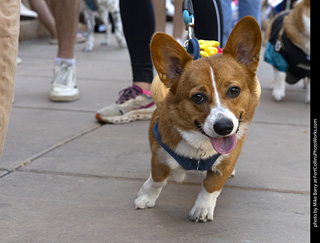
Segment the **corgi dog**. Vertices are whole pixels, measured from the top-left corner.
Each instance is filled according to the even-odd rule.
[[[233,172],[243,144],[248,126],[254,115],[255,109],[258,104],[261,89],[256,74],[259,61],[261,42],[260,27],[252,17],[244,17],[234,28],[222,53],[199,59],[195,61],[175,39],[164,33],[156,33],[153,37],[151,43],[151,51],[153,62],[158,73],[161,84],[165,86],[163,100],[157,102],[157,107],[150,122],[149,135],[150,146],[152,154],[151,165],[151,174],[140,190],[134,203],[136,209],[140,209],[154,207],[162,189],[166,184],[170,172],[178,182],[183,182],[187,170],[206,171],[206,177],[203,182],[203,186],[189,215],[190,219],[195,222],[203,222],[212,221],[217,198],[224,184]]]
[[[284,11],[275,16],[266,32],[266,37],[268,41],[264,57],[265,61],[271,64],[274,70],[274,84],[272,93],[275,100],[280,102],[285,96],[285,83],[294,84],[303,78],[305,81],[306,93],[305,100],[306,104],[310,102],[310,0],[302,0],[294,6],[294,8],[290,11]]]

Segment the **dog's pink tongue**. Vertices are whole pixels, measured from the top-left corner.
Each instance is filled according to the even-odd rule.
[[[212,145],[217,152],[221,154],[226,154],[231,152],[235,147],[237,143],[237,135],[236,133],[231,136],[224,137],[218,138],[210,138]]]

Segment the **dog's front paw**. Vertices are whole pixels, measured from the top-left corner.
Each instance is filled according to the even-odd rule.
[[[101,42],[100,44],[103,46],[105,46],[109,45],[109,39],[105,39],[102,41]]]
[[[134,204],[135,206],[135,209],[142,209],[154,207],[156,202],[156,198],[152,198],[145,194],[144,195],[138,196],[139,197],[135,200]]]
[[[277,101],[281,101],[285,95],[285,90],[283,89],[278,89],[274,88],[272,94],[275,100]]]
[[[211,221],[213,220],[214,212],[214,206],[207,205],[206,207],[199,207],[196,205],[194,205],[194,206],[190,212],[189,215],[189,219],[196,223],[199,222],[204,222]]]
[[[93,49],[93,44],[87,43],[82,50],[84,52],[91,52]]]
[[[275,68],[275,80],[273,89],[272,94],[275,100],[280,102],[285,95],[285,82],[286,74],[287,73],[278,71]]]
[[[137,198],[134,203],[135,207],[135,209],[141,209],[154,207],[164,185],[165,186],[167,182],[167,179],[162,182],[154,182],[151,176],[150,176],[146,182],[143,185],[138,193]]]
[[[198,195],[197,199],[194,205],[189,214],[189,219],[196,223],[199,222],[203,222],[212,221],[213,219],[215,206],[216,204],[216,200],[220,193],[220,191],[216,191],[212,193],[208,193],[205,188],[202,188],[202,189]]]
[[[125,38],[124,37],[122,33],[115,33],[115,36],[117,40],[118,44],[120,48],[125,48],[127,47]]]

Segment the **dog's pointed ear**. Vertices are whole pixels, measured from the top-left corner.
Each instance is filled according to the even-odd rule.
[[[163,33],[156,33],[153,37],[151,43],[151,49],[152,59],[155,67],[158,73],[160,80],[165,84],[167,88],[170,88],[179,81],[183,70],[185,66],[188,62],[192,61],[192,58],[185,50],[175,39],[168,35]]]
[[[233,56],[238,62],[246,65],[251,71],[256,72],[258,66],[260,54],[261,42],[261,33],[259,25],[253,17],[248,16],[241,19],[233,29],[228,39],[225,47],[223,50],[223,54],[229,54]]]

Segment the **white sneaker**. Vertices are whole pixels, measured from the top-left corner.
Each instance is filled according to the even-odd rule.
[[[34,19],[38,17],[38,14],[34,11],[28,8],[22,3],[21,2],[20,11],[20,19],[23,20],[29,20]]]
[[[66,62],[62,61],[60,65],[55,65],[54,70],[54,76],[52,82],[51,91],[50,89],[49,99],[52,101],[68,102],[73,101],[79,99],[79,91],[76,84],[76,67]]]

